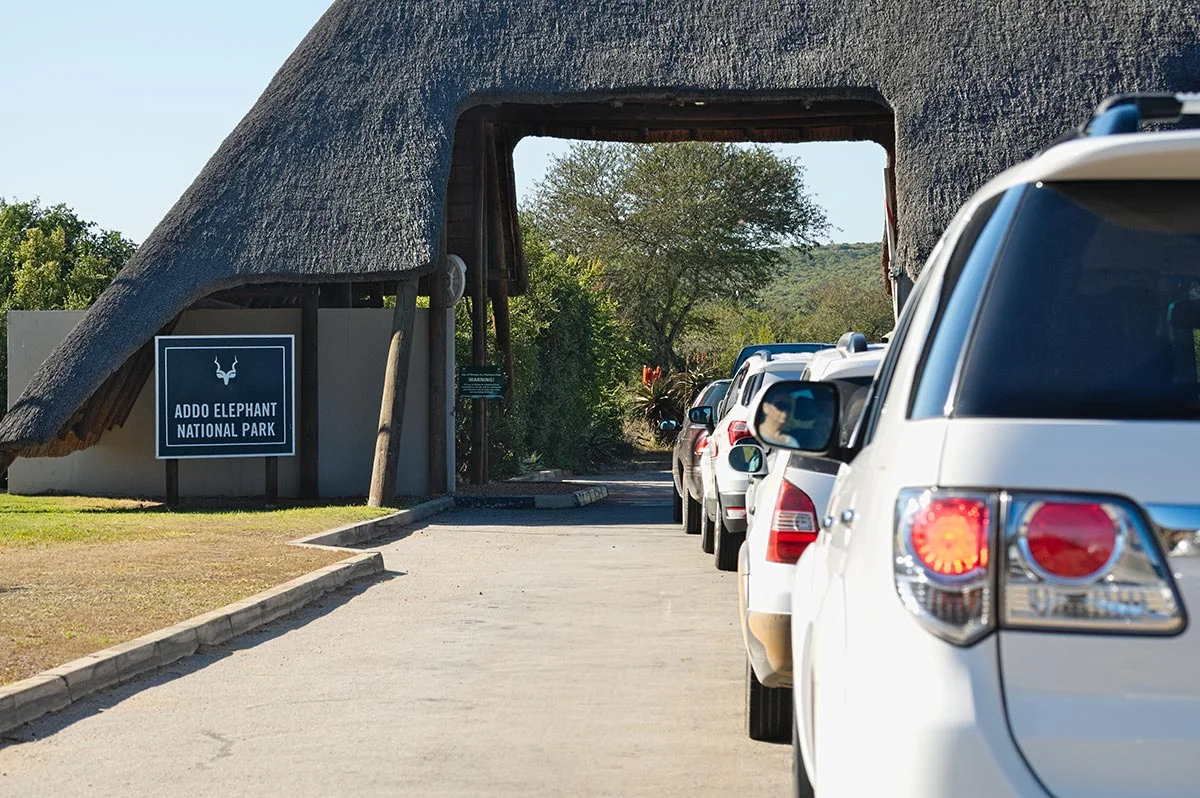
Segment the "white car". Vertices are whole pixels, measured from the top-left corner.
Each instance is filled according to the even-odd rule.
[[[745,535],[747,518],[745,495],[749,480],[749,475],[732,467],[728,459],[733,449],[738,443],[752,439],[747,421],[751,399],[763,387],[782,380],[796,380],[803,374],[812,353],[772,353],[765,350],[746,359],[736,373],[729,389],[719,407],[716,422],[700,461],[704,496],[700,533],[702,550],[713,554],[717,570],[736,571],[738,552]]]
[[[746,495],[749,514],[747,535],[739,556],[739,616],[748,659],[746,674],[746,719],[748,735],[755,740],[786,741],[791,734],[792,672],[790,613],[795,564],[806,547],[815,539],[839,466],[836,460],[770,449],[741,458],[747,467],[755,468],[766,460],[769,464],[766,473]],[[804,380],[831,382],[843,389],[843,395],[865,394],[886,351],[882,345],[869,346],[863,335],[849,332],[834,348],[814,354],[803,376]],[[843,444],[848,442],[853,423],[843,424]]]
[[[996,177],[966,203],[935,248],[903,312],[850,447],[832,450],[838,402],[820,382],[773,386],[761,399],[807,398],[788,439],[767,441],[843,460],[822,531],[797,564],[792,600],[797,795],[929,798],[1196,796],[1200,790],[1200,631],[1189,629],[1189,611],[1200,609],[1200,362],[1200,131],[1136,132],[1139,118],[1167,122],[1183,113],[1200,114],[1200,96],[1117,97],[1102,106],[1085,131]]]

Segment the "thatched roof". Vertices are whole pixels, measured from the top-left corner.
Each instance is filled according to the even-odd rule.
[[[465,110],[483,104],[589,102],[675,97],[685,100],[852,99],[883,101],[895,112],[896,193],[901,212],[899,256],[913,274],[957,205],[988,176],[1027,156],[1084,118],[1099,99],[1116,90],[1197,88],[1200,80],[1200,33],[1193,0],[1103,0],[1078,4],[1055,0],[896,0],[577,0],[568,4],[543,0],[336,0],[119,277],[49,360],[0,425],[0,449],[15,451],[46,444],[114,371],[189,304],[222,288],[256,282],[386,278],[426,270],[437,252],[456,121]]]

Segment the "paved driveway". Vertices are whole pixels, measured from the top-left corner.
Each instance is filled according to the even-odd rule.
[[[287,619],[9,734],[18,741],[0,749],[0,795],[152,795],[707,796],[780,796],[786,794],[790,752],[786,746],[752,743],[742,732],[744,658],[736,622],[735,577],[717,572],[696,541],[670,523],[670,479],[667,473],[637,473],[607,478],[613,496],[588,508],[565,511],[456,511],[383,544],[388,574],[355,586]]]

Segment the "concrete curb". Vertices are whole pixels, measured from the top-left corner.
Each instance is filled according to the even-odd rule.
[[[549,469],[529,473],[510,478],[508,481],[513,482],[555,482],[563,480],[571,476],[569,471],[562,469]]]
[[[238,635],[288,614],[350,581],[383,571],[383,556],[378,551],[360,554],[305,575],[241,601],[43,672],[28,679],[0,688],[0,732],[8,731],[47,713],[63,709],[86,696],[174,662],[195,652],[202,646],[218,645]]]
[[[399,528],[416,523],[437,514],[454,508],[455,502],[454,497],[444,496],[379,518],[352,524],[292,541],[290,545],[326,547],[342,547],[356,545],[389,534]]]
[[[50,712],[61,710],[88,695],[172,663],[196,652],[200,647],[220,645],[234,637],[289,614],[352,581],[384,571],[383,555],[379,552],[359,552],[341,547],[385,535],[397,529],[454,507],[453,497],[443,497],[384,517],[343,527],[294,541],[290,545],[345,551],[353,556],[227,606],[46,671],[0,689],[0,734],[15,728]]]
[[[583,507],[608,497],[608,488],[604,485],[596,485],[569,494],[513,496],[471,496],[455,495],[454,500],[458,506],[472,508],[507,509],[561,509]]]

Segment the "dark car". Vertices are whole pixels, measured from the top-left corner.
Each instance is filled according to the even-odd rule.
[[[685,420],[676,438],[672,458],[672,469],[675,490],[673,508],[673,521],[683,523],[688,534],[698,534],[700,527],[700,504],[702,493],[698,463],[697,447],[705,441],[711,428],[709,424]],[[711,383],[698,393],[689,407],[689,411],[703,407],[715,408],[728,390],[731,380],[723,379]]]
[[[772,354],[791,353],[812,353],[833,348],[834,344],[811,342],[793,342],[787,343],[754,344],[744,347],[736,360],[730,373],[731,378],[735,375],[743,363],[753,354],[764,351]]]

